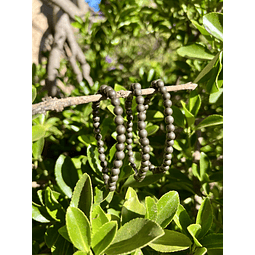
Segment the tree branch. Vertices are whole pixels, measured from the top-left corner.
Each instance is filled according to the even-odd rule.
[[[64,110],[64,108],[69,106],[83,104],[93,102],[95,102],[101,99],[102,95],[91,95],[89,96],[69,97],[61,99],[53,98],[49,97],[45,99],[43,99],[43,102],[36,104],[32,105],[32,115],[46,113],[46,111],[55,111],[59,112]],[[166,86],[168,92],[184,90],[194,90],[197,86],[198,85],[191,82],[188,83],[180,85],[176,85]],[[130,91],[126,91],[122,90],[117,92],[117,97],[122,98],[126,98],[132,92]],[[147,88],[149,89],[142,89],[142,95],[146,95],[153,94],[156,90],[152,88]]]

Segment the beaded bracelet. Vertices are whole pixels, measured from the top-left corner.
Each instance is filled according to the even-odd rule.
[[[165,108],[164,111],[165,115],[166,131],[167,131],[166,138],[165,147],[162,166],[158,167],[154,167],[149,160],[150,157],[147,155],[150,151],[149,142],[145,128],[146,110],[147,112],[152,95],[147,96],[145,99],[142,97],[139,90],[141,86],[137,85],[132,85],[132,89],[134,90],[134,93],[137,97],[138,125],[139,134],[142,150],[142,165],[137,174],[137,170],[132,159],[132,145],[131,147],[132,139],[127,141],[128,145],[127,146],[129,158],[129,162],[136,172],[135,177],[136,181],[142,181],[145,177],[148,170],[152,171],[154,173],[160,173],[164,172],[168,170],[171,164],[172,155],[175,136],[174,132],[175,128],[173,124],[174,120],[172,116],[172,108],[171,110],[172,103],[170,99],[170,95],[167,91],[162,80],[157,80],[152,82],[152,86],[156,91],[161,93],[164,101],[163,104]],[[130,93],[130,99],[129,97],[126,103],[127,112],[126,110],[128,120],[127,127],[128,137],[132,138],[129,133],[132,133],[131,127],[133,125],[129,123],[133,118],[131,107],[132,103],[132,96]]]
[[[97,93],[103,96],[101,100],[109,97],[114,108],[114,112],[116,115],[114,121],[117,126],[116,129],[117,134],[117,138],[115,158],[113,163],[113,167],[109,176],[108,171],[106,158],[104,153],[105,151],[100,128],[100,124],[99,109],[100,101],[93,102],[92,106],[94,133],[95,131],[95,137],[97,141],[98,150],[99,154],[99,159],[101,162],[102,169],[104,182],[110,191],[114,191],[116,188],[116,183],[118,179],[118,176],[120,172],[120,169],[123,163],[122,161],[126,155],[124,153],[126,136],[125,135],[126,129],[124,125],[124,120],[122,116],[123,110],[120,104],[120,100],[116,96],[116,92],[111,87],[106,85],[102,85],[99,89]]]

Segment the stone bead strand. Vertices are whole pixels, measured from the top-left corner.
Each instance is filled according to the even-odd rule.
[[[116,185],[120,171],[120,169],[123,164],[122,160],[124,159],[125,155],[124,153],[126,136],[125,135],[126,129],[124,125],[124,120],[122,116],[123,110],[120,105],[120,101],[115,91],[111,87],[106,85],[102,85],[99,90],[97,94],[101,94],[105,98],[109,97],[114,108],[114,112],[116,116],[114,121],[116,125],[117,138],[115,158],[113,163],[113,167],[110,176],[108,173],[109,171],[107,167],[107,163],[104,152],[105,152],[104,147],[103,148],[104,143],[102,139],[102,135],[100,134],[100,130],[99,125],[100,127],[99,107],[100,101],[93,102],[92,106],[93,110],[93,123],[95,135],[97,142],[99,155],[99,159],[101,162],[102,169],[104,182],[107,186],[110,191],[114,191],[116,189]]]
[[[135,175],[135,179],[140,182],[145,178],[146,174],[149,169],[150,161],[149,162],[150,157],[149,152],[150,152],[149,141],[147,137],[146,125],[145,123],[146,117],[144,103],[144,99],[142,95],[141,85],[138,83],[133,83],[130,88],[132,92],[128,97],[125,103],[126,112],[127,116],[127,124],[126,128],[127,132],[127,146],[129,161],[132,167],[136,173]],[[142,160],[140,169],[138,171],[136,166],[134,160],[132,149],[132,129],[133,125],[132,120],[133,120],[132,107],[132,103],[133,95],[136,96],[137,110],[138,116],[137,114],[138,122],[137,120],[138,129],[138,133],[140,138],[139,141],[141,145],[142,155]]]

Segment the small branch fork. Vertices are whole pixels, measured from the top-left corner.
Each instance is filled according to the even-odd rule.
[[[59,112],[63,111],[65,107],[70,107],[68,106],[83,104],[97,101],[101,99],[102,95],[91,95],[89,96],[69,97],[61,99],[53,98],[49,97],[43,99],[43,102],[36,104],[32,105],[32,115],[39,114],[45,114],[47,110],[48,111],[55,111]],[[178,91],[185,90],[194,90],[197,86],[198,85],[191,82],[185,84],[177,85],[166,86],[168,92]],[[122,90],[117,92],[117,97],[122,98],[126,98],[132,92],[130,91],[126,91]],[[142,95],[146,95],[153,94],[156,90],[152,88],[147,88],[149,89],[142,89]]]

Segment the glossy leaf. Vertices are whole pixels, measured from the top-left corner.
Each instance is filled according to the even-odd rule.
[[[99,204],[98,206],[97,204],[97,206],[93,208],[92,215],[92,234],[93,234],[98,231],[98,229],[104,225],[105,223],[109,222],[108,218],[107,218],[106,214],[102,209]]]
[[[223,233],[211,233],[213,234],[206,235],[201,241],[202,245],[209,249],[209,248],[214,249],[223,249]]]
[[[201,181],[205,181],[208,180],[208,175],[207,175],[210,169],[210,161],[207,155],[203,152],[201,152],[200,157],[199,166],[200,164],[200,176],[199,180]]]
[[[45,126],[41,125],[34,125],[36,126],[32,126],[32,142],[36,141],[44,137],[46,133],[46,129]]]
[[[88,255],[88,253],[83,251],[76,251],[76,252],[72,254],[74,255]]]
[[[32,104],[35,99],[37,94],[36,89],[32,84]]]
[[[211,115],[207,117],[196,126],[196,129],[200,129],[206,127],[218,125],[223,124],[223,116],[221,115],[214,114],[212,115]]]
[[[201,243],[198,240],[199,233],[201,232],[201,225],[199,224],[192,224],[188,226],[187,229],[193,238],[194,242],[197,247],[202,247]]]
[[[210,33],[206,32],[208,31],[196,21],[195,20],[191,20],[192,23],[200,32],[208,41],[211,41],[213,37],[212,37]]]
[[[99,155],[98,150],[97,151],[97,146],[93,145],[89,145],[87,148],[87,153],[88,159],[90,166],[94,172],[101,176],[102,166],[101,168],[99,157],[98,159]]]
[[[205,255],[207,253],[207,249],[204,247],[197,247],[195,251],[194,255]]]
[[[135,191],[130,187],[129,187],[126,193],[125,197],[125,201],[123,205],[121,213],[122,215],[122,224],[124,224],[132,219],[140,217],[142,217],[145,215],[146,211],[145,207],[141,204],[139,200]]]
[[[146,211],[145,218],[155,221],[157,220],[157,204],[153,198],[148,196],[145,199]]]
[[[189,127],[194,124],[195,120],[195,116],[189,111],[185,103],[181,100],[181,103],[184,110],[187,121]]]
[[[98,229],[96,233],[92,236],[92,239],[91,246],[95,255],[97,255],[101,254],[109,247],[116,235],[117,231],[117,222],[115,221],[111,221],[113,222],[108,222],[106,223]]]
[[[150,69],[147,77],[147,82],[151,82],[153,78],[155,71],[154,69]]]
[[[52,190],[48,187],[47,187],[45,191],[45,203],[46,209],[49,215],[55,220],[59,222],[64,222],[65,213],[63,208],[59,202],[56,199],[53,194]]]
[[[223,42],[223,14],[221,13],[211,12],[213,13],[209,13],[204,16],[203,17],[203,24],[206,30],[215,37],[219,39]]]
[[[151,248],[159,252],[173,252],[185,250],[189,248],[189,247],[192,243],[189,238],[185,235],[181,233],[172,230],[168,230],[166,229],[164,230],[165,234],[148,245],[151,247]]]
[[[212,60],[211,59],[215,58],[214,57],[214,55],[208,51],[208,49],[200,44],[197,43],[186,46],[183,46],[177,50],[178,55],[191,59]]]
[[[157,204],[157,209],[158,213],[157,220],[156,222],[160,224],[162,228],[165,228],[172,220],[178,208],[179,204],[179,196],[177,192],[175,191],[169,191],[169,192],[163,195],[159,200]]]
[[[71,198],[72,194],[72,190],[75,186],[75,185],[78,180],[78,174],[76,169],[70,157],[64,155],[60,155],[56,162],[54,172],[55,170],[55,175],[57,184],[64,194]]]
[[[150,136],[154,134],[158,131],[159,127],[158,125],[151,125],[153,126],[148,126],[147,125],[146,130],[148,134],[147,136]]]
[[[34,159],[38,160],[39,159],[41,155],[43,150],[44,144],[45,139],[43,138],[40,139],[36,141],[32,144],[32,152]]]
[[[190,95],[189,102],[189,111],[195,116],[196,116],[200,108],[201,104],[201,98],[199,94],[198,95],[196,91],[192,91]]]
[[[45,234],[44,238],[45,242],[49,249],[50,248],[56,243],[56,242],[59,236],[58,229],[59,229],[61,225],[59,222],[58,224],[54,224],[49,226],[46,231]]]
[[[71,242],[70,238],[69,237],[66,225],[58,229],[58,233],[68,241]]]
[[[212,225],[213,221],[213,213],[211,203],[209,199],[210,198],[205,198],[205,199],[202,203],[199,209],[196,220],[196,224],[200,224],[201,226],[201,230],[199,234],[199,238],[202,238],[210,229]]]
[[[164,115],[159,111],[155,110],[148,110],[147,112],[146,119],[148,122],[152,122],[161,121],[164,119]]]
[[[187,212],[184,207],[180,204],[179,205],[176,214],[175,214],[173,219],[176,224],[181,230],[183,233],[188,234],[187,227],[191,224],[191,220]]]
[[[165,234],[163,230],[157,223],[147,219],[137,218],[128,222],[120,228],[117,232],[116,236],[113,241],[109,248],[104,253],[111,255],[115,254],[116,255],[120,254],[129,253],[136,250],[136,249],[141,248],[147,245],[161,236]]]
[[[91,241],[91,234],[90,225],[89,221],[86,216],[80,209],[73,207],[68,207],[66,215],[66,222],[68,233],[69,236],[74,246],[78,249],[89,253]]]
[[[91,180],[88,174],[84,173],[82,177],[79,180],[76,185],[73,192],[72,197],[70,204],[70,206],[79,208],[80,210],[84,212],[88,219],[90,219],[91,211],[93,200],[93,194]]]
[[[32,219],[34,219],[34,220],[42,223],[46,223],[50,222],[49,217],[46,216],[47,212],[45,208],[44,207],[37,204],[33,202],[32,203]]]
[[[181,110],[179,110],[181,109],[175,106],[172,106],[173,113],[172,115],[174,119],[174,125],[176,125],[180,127],[185,128],[185,117]]]

